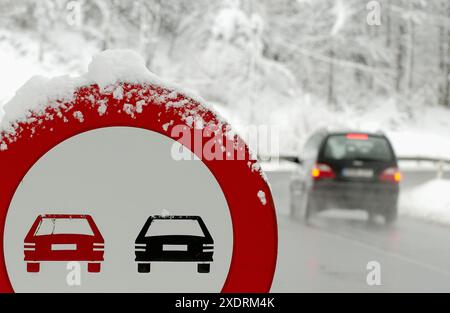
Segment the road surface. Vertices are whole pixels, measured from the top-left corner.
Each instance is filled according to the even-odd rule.
[[[289,219],[288,181],[289,173],[272,172],[268,174],[277,207],[279,232],[279,246],[277,270],[271,292],[450,292],[450,228],[401,216],[396,226],[388,228],[381,223],[368,225],[365,212],[330,211],[321,214],[313,219],[309,225]],[[381,285],[369,286],[367,282],[369,271],[366,264],[375,260],[380,266]],[[419,174],[409,176],[422,178],[430,175]],[[414,185],[419,182],[408,181],[408,185]]]

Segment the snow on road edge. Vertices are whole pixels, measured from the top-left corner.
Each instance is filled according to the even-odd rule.
[[[450,180],[440,179],[436,179],[409,190],[402,192],[400,196],[400,212],[401,214],[438,223],[450,225]]]

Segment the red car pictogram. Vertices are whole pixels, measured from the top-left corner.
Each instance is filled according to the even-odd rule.
[[[104,240],[94,221],[90,215],[71,215],[54,214],[50,215],[42,215],[38,216],[27,235],[24,241],[24,254],[28,272],[40,272],[40,262],[47,261],[84,261],[88,262],[88,272],[97,273],[101,271],[101,263],[104,259]]]

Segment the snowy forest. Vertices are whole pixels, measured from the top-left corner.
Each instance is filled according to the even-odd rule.
[[[2,86],[0,106],[9,100],[17,89],[33,75],[72,75],[85,71],[93,54],[106,49],[123,48],[136,50],[144,57],[150,70],[163,78],[194,90],[236,124],[267,124],[280,126],[283,151],[295,151],[316,127],[329,126],[379,129],[391,133],[400,153],[419,154],[421,150],[411,148],[410,141],[426,143],[433,154],[450,156],[450,2],[446,0],[242,0],[75,0],[0,0],[0,79]]]

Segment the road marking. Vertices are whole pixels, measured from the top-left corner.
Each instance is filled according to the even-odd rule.
[[[445,270],[441,268],[415,260],[409,257],[371,245],[364,242],[347,236],[340,233],[336,233],[334,232],[315,225],[311,225],[314,226],[309,228],[317,231],[321,231],[326,234],[342,239],[346,240],[354,244],[365,248],[388,256],[411,264],[446,276],[450,278],[450,271]]]

